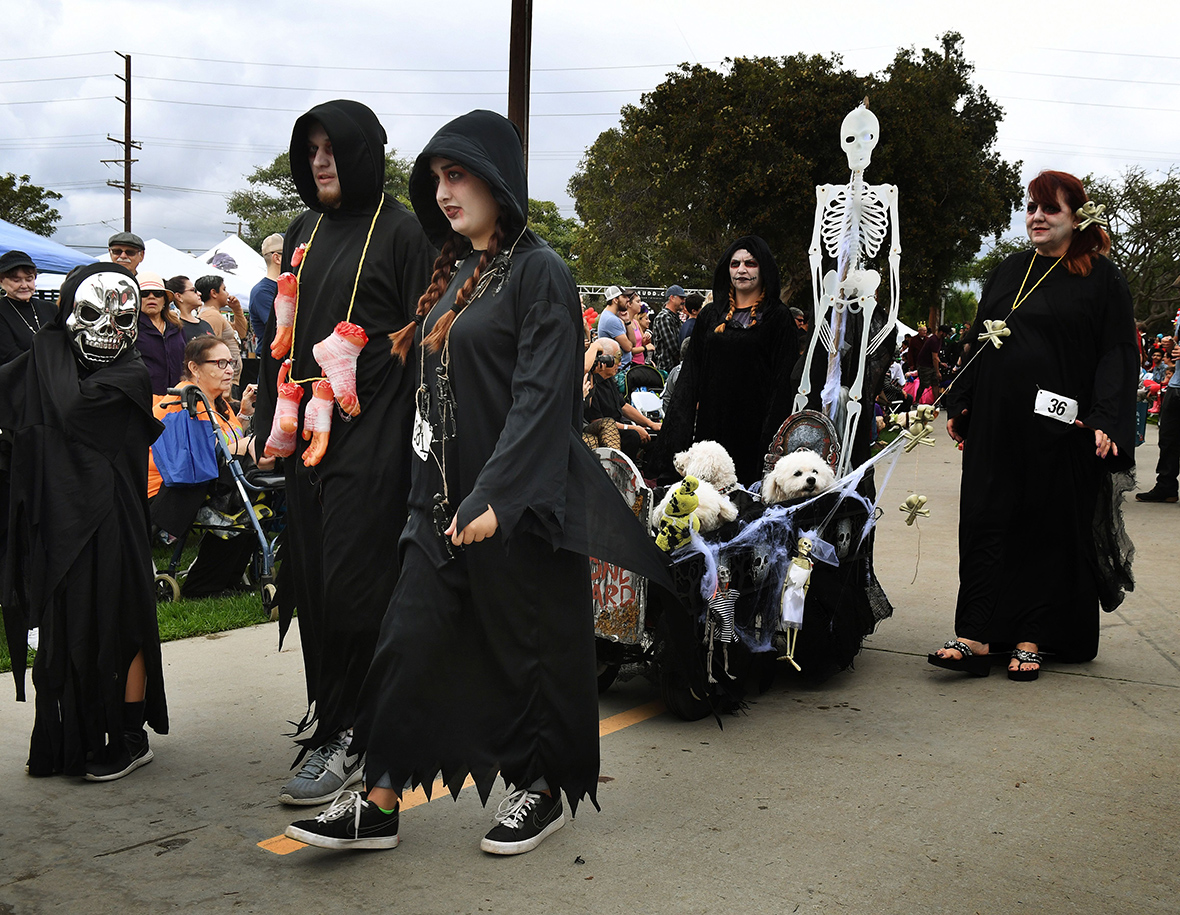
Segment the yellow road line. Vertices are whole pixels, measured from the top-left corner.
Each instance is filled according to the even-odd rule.
[[[659,715],[666,711],[664,703],[658,699],[635,708],[600,720],[599,734],[600,738]],[[278,855],[285,855],[307,847],[305,843],[280,835],[258,842],[257,846]],[[420,787],[402,795],[401,810],[408,810],[428,802],[424,789]],[[433,784],[431,798],[437,798],[449,794],[440,778]],[[465,789],[475,784],[469,775],[461,786]]]

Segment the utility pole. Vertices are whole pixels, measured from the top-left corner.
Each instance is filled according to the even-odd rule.
[[[531,65],[532,0],[512,0],[511,11],[508,107],[508,118],[516,124],[521,133],[526,171],[528,166],[528,135]]]
[[[142,149],[142,144],[131,140],[131,55],[114,52],[125,60],[125,76],[114,75],[125,82],[124,99],[115,98],[124,103],[124,136],[121,140],[108,134],[107,139],[124,147],[124,154],[122,158],[101,160],[104,164],[122,164],[124,168],[124,176],[122,182],[108,179],[107,185],[124,190],[124,231],[128,232],[132,231],[131,212],[131,193],[141,191],[140,187],[131,183],[131,165],[139,160],[131,158],[132,149]]]

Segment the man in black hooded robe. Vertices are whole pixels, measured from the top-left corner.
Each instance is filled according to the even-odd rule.
[[[735,239],[718,262],[713,281],[713,302],[700,312],[661,431],[648,453],[647,474],[670,479],[672,457],[696,441],[713,440],[722,445],[734,460],[739,481],[746,487],[761,479],[764,458],[774,434],[790,414],[794,391],[790,376],[798,357],[797,328],[789,309],[780,300],[780,273],[768,246],[760,236],[750,235]],[[749,271],[743,262],[754,259],[759,297],[753,307],[734,285],[730,265],[742,251],[747,255],[737,269]]]
[[[288,548],[280,579],[280,626],[284,634],[294,606],[298,608],[309,706],[300,741],[312,753],[280,796],[286,803],[319,804],[361,776],[361,762],[348,748],[360,685],[371,661],[372,647],[398,575],[397,541],[405,521],[415,369],[391,357],[388,335],[413,319],[418,299],[429,282],[435,252],[412,214],[384,190],[386,132],[370,109],[357,101],[337,100],[319,105],[295,121],[290,148],[292,178],[308,209],[291,223],[284,237],[283,269],[290,272],[295,250],[307,245],[298,269],[299,289],[289,379],[303,384],[303,405],[311,402],[312,382],[323,374],[311,350],[343,320],[361,326],[369,337],[355,365],[360,414],[350,418],[335,407],[327,450],[318,466],[305,467],[301,459],[306,444],[299,433],[295,453],[284,462],[290,522]],[[257,439],[265,442],[271,428],[276,401],[278,364],[269,354],[277,319],[273,311],[267,326],[256,416]],[[322,140],[313,150],[308,141],[313,132]]]
[[[160,735],[168,732],[149,538],[146,454],[163,426],[153,417],[149,375],[133,342],[139,291],[132,273],[119,265],[96,263],[74,269],[63,283],[58,314],[32,340],[31,349],[0,369],[0,427],[13,433],[10,502],[6,523],[10,542],[0,593],[18,700],[24,701],[27,631],[38,626],[41,640],[33,668],[36,710],[27,771],[32,777],[65,773],[105,781],[124,776],[153,758],[142,727],[145,721]],[[91,329],[112,347],[97,354],[81,345],[67,323],[74,311],[76,294],[97,317]],[[109,303],[121,296],[123,325],[113,331]],[[13,593],[24,593],[28,602],[13,601]]]

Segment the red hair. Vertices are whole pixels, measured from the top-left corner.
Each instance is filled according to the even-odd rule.
[[[467,243],[467,239],[452,231],[445,242],[434,264],[431,282],[418,301],[415,319],[400,330],[388,335],[392,343],[391,353],[404,363],[413,342],[417,327],[426,317],[447,288],[460,252]],[[473,274],[457,292],[455,305],[440,317],[424,341],[425,348],[433,354],[440,349],[454,320],[467,304],[482,273],[500,250],[505,234],[499,216],[486,250],[480,253],[480,259]]]
[[[1088,196],[1080,180],[1072,174],[1059,171],[1043,170],[1029,183],[1028,192],[1031,202],[1042,204],[1059,204],[1059,192],[1072,216],[1087,202]],[[1074,230],[1064,261],[1069,273],[1087,277],[1097,256],[1108,254],[1111,248],[1111,239],[1102,226],[1092,222],[1087,228],[1081,231]]]

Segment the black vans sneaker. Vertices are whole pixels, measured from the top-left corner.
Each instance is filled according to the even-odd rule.
[[[520,854],[533,850],[549,835],[564,826],[564,812],[561,800],[542,793],[521,790],[514,793],[501,803],[496,814],[497,825],[493,827],[481,842],[481,849],[489,854],[508,855]]]
[[[150,749],[146,732],[142,730],[135,733],[124,733],[124,751],[106,763],[87,762],[86,766],[85,779],[89,781],[100,782],[117,780],[129,774],[136,769],[150,763],[154,757],[154,752]]]
[[[332,849],[382,849],[395,848],[399,842],[399,815],[397,809],[387,815],[360,792],[344,791],[328,808],[313,819],[298,821],[289,825],[285,831],[286,836],[309,845]]]

